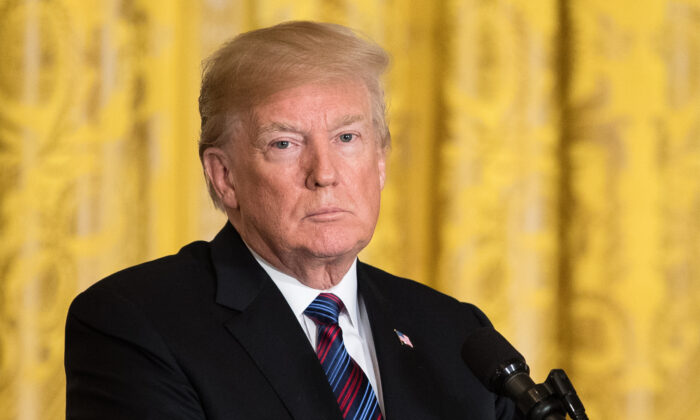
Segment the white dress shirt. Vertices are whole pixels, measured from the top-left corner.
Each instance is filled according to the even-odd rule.
[[[357,293],[357,273],[356,268],[357,260],[356,258],[349,270],[338,284],[326,290],[320,290],[309,287],[292,277],[280,271],[266,261],[251,249],[251,253],[277,286],[291,308],[314,350],[316,349],[317,335],[317,327],[314,321],[304,314],[305,310],[321,292],[333,293],[341,299],[345,308],[340,312],[338,322],[343,334],[343,339],[347,352],[365,373],[376,394],[382,412],[384,412],[380,378],[369,320],[363,300]]]

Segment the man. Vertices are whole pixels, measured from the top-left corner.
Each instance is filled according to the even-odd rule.
[[[213,202],[227,214],[229,222],[212,242],[193,242],[174,255],[122,271],[97,283],[75,299],[68,314],[66,337],[67,411],[68,419],[100,418],[157,419],[513,419],[514,405],[488,392],[460,361],[460,349],[468,332],[490,323],[479,310],[411,281],[398,278],[357,261],[357,253],[369,243],[377,220],[389,140],[382,89],[379,80],[389,61],[383,49],[339,25],[293,22],[243,34],[221,48],[206,64],[200,98],[201,127],[200,154]]]

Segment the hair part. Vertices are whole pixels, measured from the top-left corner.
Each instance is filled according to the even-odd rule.
[[[314,82],[329,82],[351,80],[361,80],[366,86],[370,95],[372,118],[382,149],[388,150],[390,146],[390,135],[386,119],[386,108],[381,78],[389,63],[389,56],[380,46],[349,28],[335,24],[304,21],[293,21],[240,34],[225,44],[205,61],[199,100],[199,108],[201,119],[201,133],[199,141],[199,153],[201,161],[207,148],[224,146],[232,139],[236,127],[244,126],[254,108],[271,96],[283,90]],[[205,174],[210,196],[218,209],[225,210],[211,182]]]

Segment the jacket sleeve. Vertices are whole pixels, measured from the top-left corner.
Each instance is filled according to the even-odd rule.
[[[67,383],[66,418],[70,420],[91,419],[161,419],[192,420],[205,418],[198,396],[167,346],[151,323],[134,304],[104,288],[93,287],[76,298],[69,309],[66,326],[65,347],[65,367]]]

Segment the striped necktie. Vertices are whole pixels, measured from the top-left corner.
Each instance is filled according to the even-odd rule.
[[[342,332],[338,324],[338,317],[343,305],[342,301],[332,293],[321,293],[307,308],[304,313],[314,321],[318,328],[318,336],[316,352],[340,407],[344,419],[361,420],[379,420],[383,418],[374,392],[365,374],[353,359],[349,356],[343,343]]]

